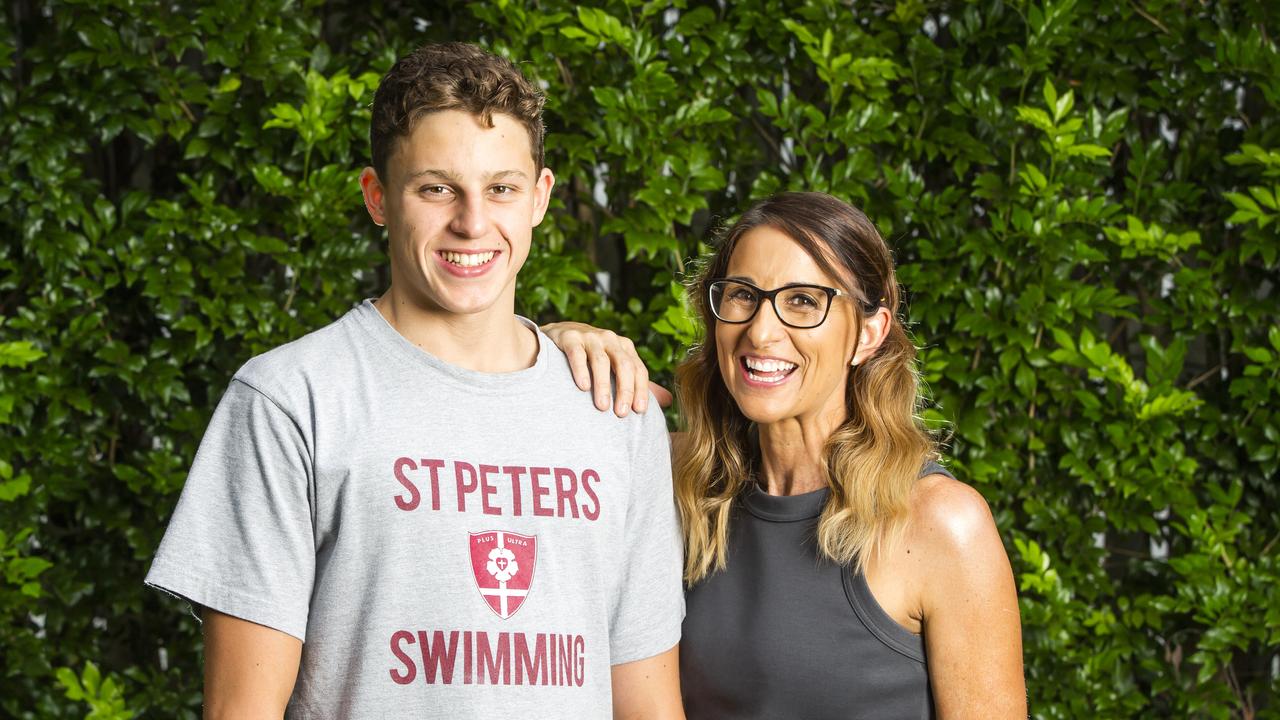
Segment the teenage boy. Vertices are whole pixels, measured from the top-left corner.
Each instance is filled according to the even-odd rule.
[[[512,64],[468,44],[426,45],[398,62],[383,79],[372,106],[372,164],[360,177],[367,210],[388,233],[392,285],[383,296],[357,306],[334,324],[249,361],[234,377],[210,424],[147,581],[204,609],[206,717],[265,718],[415,717],[420,718],[510,717],[527,718],[681,717],[676,655],[683,610],[677,521],[672,500],[667,437],[660,411],[620,419],[598,411],[574,385],[566,359],[533,324],[513,313],[516,278],[547,206],[555,178],[543,164],[542,96]]]

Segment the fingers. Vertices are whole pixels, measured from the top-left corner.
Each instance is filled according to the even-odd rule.
[[[607,351],[611,360],[615,376],[616,391],[614,401],[614,413],[619,417],[624,417],[632,410],[632,406],[637,394],[637,387],[646,387],[642,385],[637,385],[635,367],[641,364],[635,354],[634,347],[629,339],[618,337],[615,342],[611,343]]]
[[[610,357],[598,343],[593,343],[587,350],[588,362],[591,372],[593,398],[595,407],[602,412],[610,408]]]
[[[588,325],[572,322],[558,322],[544,325],[540,328],[564,353],[568,362],[575,385],[581,390],[586,391],[591,389],[591,374],[587,359],[587,340],[596,330]]]
[[[633,370],[635,397],[632,403],[632,408],[635,412],[643,414],[647,410],[649,402],[649,377],[647,368],[636,352],[634,345],[629,339],[623,338],[626,348],[630,350],[634,359]]]
[[[641,414],[649,408],[649,372],[638,355],[633,341],[608,330],[603,330],[579,323],[561,322],[544,325],[541,330],[564,352],[575,384],[580,390],[592,392],[593,403],[598,410],[607,411],[611,405],[617,417],[625,417],[631,410]],[[670,394],[659,388],[668,399],[670,405]],[[611,373],[614,379],[612,393],[610,379]]]
[[[582,344],[574,344],[564,350],[574,382],[579,390],[586,391],[591,389],[591,372],[588,366],[587,353]]]

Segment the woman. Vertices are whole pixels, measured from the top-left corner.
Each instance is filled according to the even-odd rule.
[[[1018,610],[1012,573],[991,514],[982,496],[935,464],[936,446],[915,415],[919,402],[914,349],[898,317],[899,295],[889,250],[864,214],[833,197],[816,193],[784,193],[751,207],[730,230],[696,283],[694,300],[707,329],[705,340],[677,370],[677,390],[686,431],[675,465],[676,492],[686,540],[687,612],[681,644],[681,678],[686,710],[690,718],[1026,718]],[[553,338],[581,361],[585,347],[606,345],[592,334],[565,333],[553,328]]]

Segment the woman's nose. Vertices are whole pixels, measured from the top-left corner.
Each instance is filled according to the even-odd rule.
[[[781,321],[772,302],[767,299],[761,298],[761,304],[754,316],[748,324],[747,331],[748,337],[756,347],[762,347],[776,340],[784,332],[786,327]]]

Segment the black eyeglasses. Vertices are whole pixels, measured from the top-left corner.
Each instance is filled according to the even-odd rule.
[[[834,298],[838,296],[852,297],[839,289],[819,285],[793,284],[770,290],[765,290],[743,280],[720,279],[712,282],[709,287],[710,306],[716,318],[724,323],[739,324],[750,322],[759,310],[762,298],[771,301],[775,313],[782,323],[792,328],[805,329],[817,327],[825,321]],[[879,305],[875,303],[862,303],[864,311],[870,313]]]

